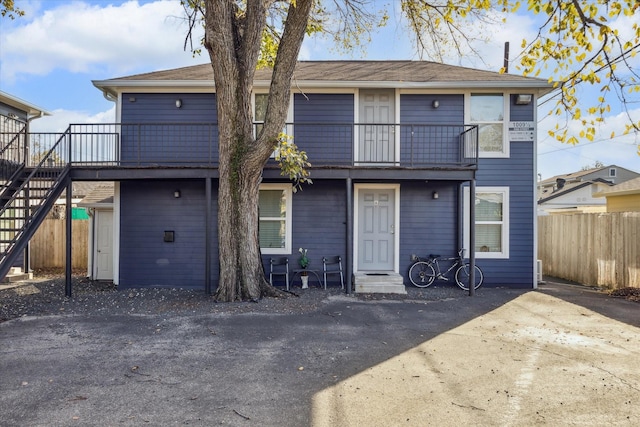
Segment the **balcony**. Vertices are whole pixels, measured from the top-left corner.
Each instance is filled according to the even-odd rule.
[[[398,170],[476,170],[478,161],[478,126],[463,125],[379,124],[327,123],[305,123],[287,124],[288,133],[293,134],[293,142],[302,150],[306,151],[313,170],[368,170],[380,168]],[[135,124],[73,124],[64,134],[36,133],[12,140],[17,142],[7,153],[23,152],[27,164],[36,163],[48,150],[52,150],[53,166],[60,167],[70,163],[72,168],[147,169],[197,168],[218,169],[218,131],[216,123],[140,123]],[[265,169],[276,169],[275,161],[269,161]]]

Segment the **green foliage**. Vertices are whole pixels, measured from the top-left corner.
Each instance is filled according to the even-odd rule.
[[[300,151],[296,145],[292,142],[292,137],[281,132],[275,148],[276,152],[275,159],[279,164],[282,176],[287,176],[294,182],[293,191],[302,190],[302,184],[313,184],[308,169],[311,165],[305,151]]]
[[[305,249],[301,247],[300,249],[299,247],[299,252],[301,255],[299,259],[299,264],[303,269],[307,268],[310,262],[307,253],[307,249]]]
[[[640,3],[636,0],[528,0],[528,10],[535,14],[545,15],[544,22],[535,40],[521,42],[524,53],[521,58],[521,70],[525,76],[539,76],[542,72],[551,70],[553,76],[548,80],[555,83],[561,94],[554,112],[558,115],[566,114],[571,119],[580,121],[583,127],[579,136],[590,141],[594,139],[597,127],[611,110],[612,95],[618,99],[613,102],[620,102],[629,120],[623,132],[640,131],[640,121],[634,121],[629,113],[628,105],[638,101],[637,96],[640,91],[640,76],[630,63],[640,49],[640,25],[637,19]],[[579,91],[575,90],[580,85],[599,86],[601,95],[595,104],[582,111],[578,103]],[[549,133],[560,142],[577,143],[579,138],[569,136],[567,128],[558,126]]]

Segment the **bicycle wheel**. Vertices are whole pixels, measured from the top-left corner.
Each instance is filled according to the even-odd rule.
[[[411,283],[417,287],[427,287],[433,283],[435,279],[435,273],[434,269],[431,264],[423,261],[419,261],[412,265],[409,271],[409,276]]]
[[[455,274],[455,280],[458,286],[464,290],[469,290],[469,279],[470,271],[469,264],[462,264],[457,270]],[[476,264],[475,269],[475,281],[474,289],[476,289],[482,285],[483,281],[483,272]]]

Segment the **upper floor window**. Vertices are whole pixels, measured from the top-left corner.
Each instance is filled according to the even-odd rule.
[[[292,192],[291,184],[262,184],[260,187],[259,198],[259,241],[261,250],[263,254],[287,254],[291,253],[291,230],[292,214],[291,210]]]
[[[469,98],[469,123],[478,125],[479,129],[479,153],[480,157],[508,157],[509,154],[508,145],[505,141],[505,98],[503,94],[489,93],[472,93]]]
[[[609,171],[609,177],[616,177],[616,169],[614,168],[610,168]]]

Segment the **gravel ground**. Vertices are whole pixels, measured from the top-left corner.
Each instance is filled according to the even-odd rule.
[[[339,287],[324,289],[312,286],[308,289],[292,288],[291,296],[286,298],[265,298],[256,303],[247,302],[229,303],[216,303],[211,296],[205,295],[203,291],[179,289],[133,289],[118,291],[113,283],[91,281],[79,274],[73,275],[73,295],[71,299],[65,297],[65,279],[63,273],[52,271],[36,271],[34,279],[22,283],[18,286],[5,289],[0,285],[0,322],[24,316],[36,316],[89,314],[93,315],[169,313],[184,314],[268,312],[273,313],[305,313],[317,310],[324,301],[334,298],[350,298],[355,301],[386,300],[397,300],[422,302],[466,297],[467,293],[453,284],[435,284],[428,288],[422,289],[407,286],[407,295],[383,294],[357,294],[347,295]],[[482,288],[476,292],[482,293]]]

